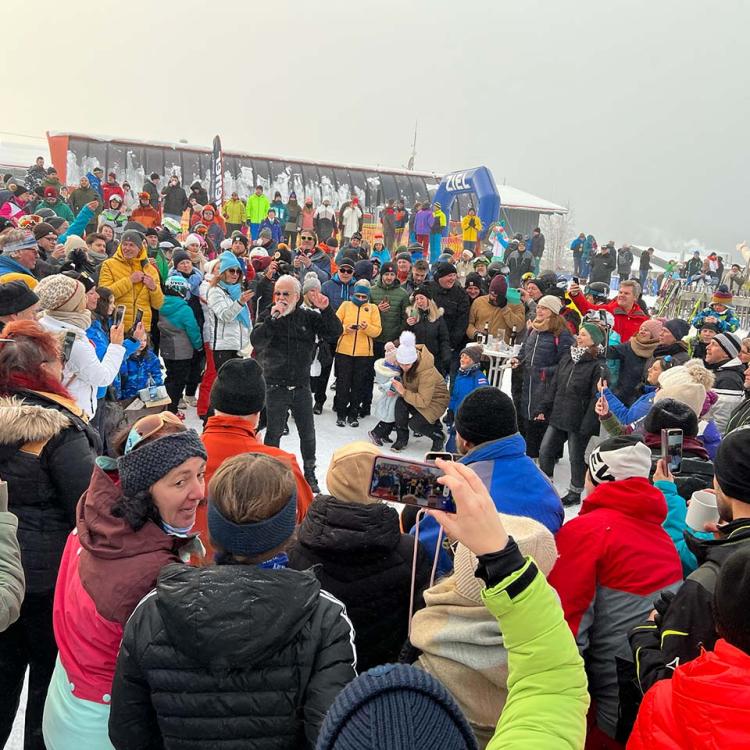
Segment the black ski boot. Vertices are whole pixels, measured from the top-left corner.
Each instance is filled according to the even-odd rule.
[[[314,494],[320,494],[320,489],[315,473],[315,465],[314,465],[304,467],[304,477],[311,489]]]
[[[562,498],[562,503],[564,507],[571,507],[580,504],[581,500],[581,495],[580,493],[569,490],[567,494]]]

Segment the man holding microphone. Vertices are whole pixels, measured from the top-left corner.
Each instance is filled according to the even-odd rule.
[[[298,429],[305,478],[315,493],[319,491],[315,474],[316,446],[310,378],[310,369],[314,354],[316,337],[335,339],[343,333],[342,325],[330,306],[328,298],[317,290],[309,291],[308,298],[317,310],[309,310],[300,306],[301,288],[299,281],[291,275],[283,275],[276,282],[273,294],[273,306],[261,313],[250,337],[263,368],[267,391],[267,424],[265,444],[278,447],[290,410]]]

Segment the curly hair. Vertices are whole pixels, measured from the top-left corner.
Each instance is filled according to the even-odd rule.
[[[134,531],[139,531],[149,520],[154,521],[157,525],[161,523],[161,517],[149,490],[134,493],[133,497],[122,495],[112,508],[112,515],[118,518],[123,518]]]

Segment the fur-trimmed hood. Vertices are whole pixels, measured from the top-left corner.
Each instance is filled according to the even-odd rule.
[[[10,397],[0,397],[0,445],[16,445],[30,442],[47,441],[72,425],[70,418],[56,408],[31,403],[22,397],[12,396]]]
[[[444,310],[442,307],[438,307],[433,300],[429,300],[428,311],[428,322],[434,322],[444,315]],[[409,305],[406,309],[406,316],[411,317],[413,316],[419,318],[420,316],[421,310],[414,305]]]

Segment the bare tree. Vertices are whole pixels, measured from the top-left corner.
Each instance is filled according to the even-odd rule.
[[[573,210],[568,206],[568,212],[564,214],[556,214],[544,215],[540,217],[540,227],[545,237],[545,250],[542,262],[542,270],[553,270],[558,273],[572,271],[572,256],[570,252],[570,243],[576,235],[573,226],[575,220]]]

